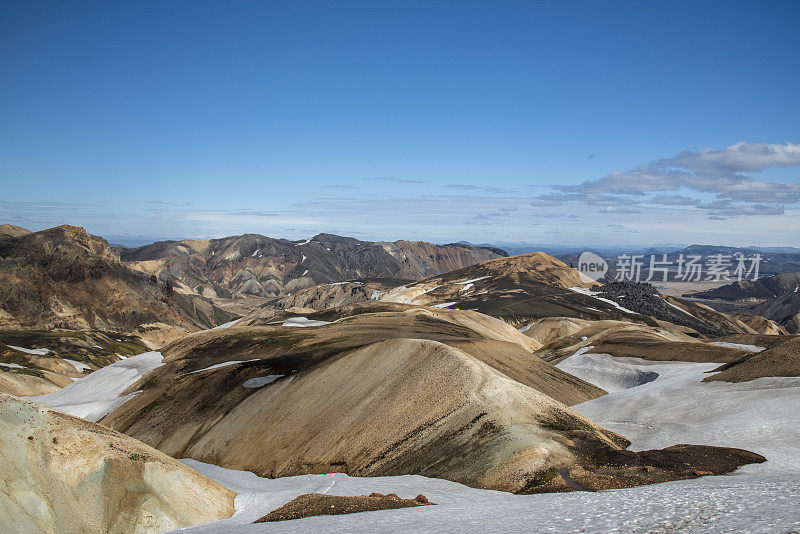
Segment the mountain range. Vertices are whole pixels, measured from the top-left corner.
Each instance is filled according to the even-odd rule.
[[[155,276],[161,281],[171,283],[178,292],[212,298],[281,297],[320,283],[333,283],[356,279],[383,278],[402,280],[417,280],[489,259],[508,256],[502,249],[459,244],[437,245],[418,241],[372,242],[322,233],[303,241],[291,241],[252,234],[216,239],[159,242],[137,248],[118,248],[122,262],[130,267]]]

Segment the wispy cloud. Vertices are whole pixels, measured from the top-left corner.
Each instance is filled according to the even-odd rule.
[[[444,186],[445,188],[464,191],[478,191],[487,193],[508,194],[512,194],[513,191],[506,189],[490,186],[483,186],[471,184],[449,184]]]
[[[424,181],[416,179],[410,179],[395,177],[373,177],[371,178],[366,178],[366,180],[377,181],[381,181],[394,183],[415,184],[428,183]]]
[[[670,206],[689,206],[699,204],[701,200],[682,195],[654,195],[649,201],[649,203],[654,204]]]

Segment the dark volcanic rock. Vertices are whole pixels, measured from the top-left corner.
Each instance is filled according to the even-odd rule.
[[[299,496],[288,503],[278,508],[256,521],[255,523],[282,521],[321,515],[335,515],[382,510],[432,505],[424,495],[419,495],[413,499],[403,499],[394,494],[383,495],[379,493],[357,496],[338,496],[315,493],[307,493]]]
[[[596,286],[592,289],[598,292],[599,296],[609,299],[634,312],[676,324],[692,328],[703,334],[714,336],[724,336],[733,332],[725,328],[715,326],[672,307],[660,296],[655,288],[650,283],[626,282],[610,282],[602,286]]]

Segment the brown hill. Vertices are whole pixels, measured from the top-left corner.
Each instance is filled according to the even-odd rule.
[[[572,403],[603,393],[535,357],[505,324],[480,314],[408,307],[406,312],[383,312],[352,315],[326,325],[302,328],[284,326],[232,328],[189,335],[164,349],[165,363],[129,389],[142,391],[101,421],[166,452],[272,477],[310,473],[343,472],[359,476],[417,474],[448,479],[474,486],[519,492],[570,491],[580,487],[602,489],[697,476],[690,466],[700,457],[720,459],[714,469],[727,471],[757,458],[741,451],[689,448],[682,452],[650,451],[658,461],[623,450],[627,442],[578,415],[553,397]],[[665,460],[675,454],[681,461]]]
[[[0,532],[69,532],[73,533],[124,532],[157,533],[225,518],[232,514],[234,493],[175,460],[133,439],[96,424],[63,414],[36,403],[0,394],[0,495]]]
[[[88,234],[84,229],[67,225],[0,241],[0,326],[47,329],[94,329],[120,331],[131,331],[142,323],[163,322],[192,329],[206,328],[227,322],[235,317],[206,300],[181,296],[163,284],[123,265],[104,239]]]
[[[25,228],[9,224],[2,224],[0,227],[0,239],[8,237],[16,237],[27,234],[31,233],[31,231]]]
[[[766,318],[759,315],[745,314],[730,314],[731,317],[743,323],[756,332],[760,334],[771,335],[788,335],[789,333],[786,329],[775,321]]]
[[[800,337],[792,336],[787,341],[775,345],[759,353],[748,353],[738,360],[720,367],[721,372],[707,378],[703,381],[716,381],[739,382],[748,381],[763,377],[795,377],[800,376]]]
[[[177,291],[212,297],[230,298],[236,296],[282,297],[321,283],[331,283],[370,278],[420,279],[506,254],[502,250],[458,244],[440,245],[416,241],[370,242],[328,234],[320,234],[306,241],[292,241],[255,234],[247,234],[219,239],[159,242],[134,249],[120,249],[121,259],[131,267],[174,284]]]

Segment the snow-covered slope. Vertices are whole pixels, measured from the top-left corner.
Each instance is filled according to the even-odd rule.
[[[575,354],[555,366],[560,369],[575,376],[591,383],[609,392],[613,392],[639,386],[657,379],[660,374],[656,371],[639,369],[627,362],[623,362],[619,360],[631,360],[627,358],[619,358],[606,354],[586,354],[593,347],[589,346],[578,350]]]
[[[93,372],[58,391],[44,395],[29,398],[62,412],[96,422],[122,404],[134,397],[137,393],[121,394],[148,372],[162,365],[163,357],[160,352],[153,351],[126,358]]]

